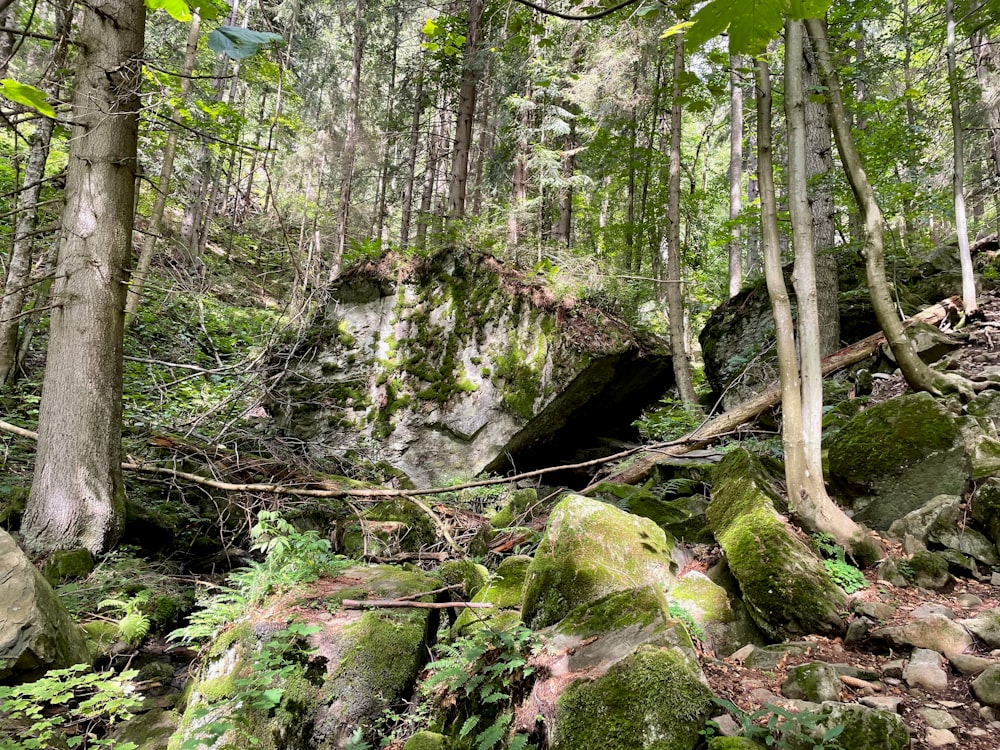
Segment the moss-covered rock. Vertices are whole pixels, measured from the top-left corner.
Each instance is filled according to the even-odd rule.
[[[920,550],[913,554],[909,561],[909,566],[913,573],[913,582],[920,587],[935,590],[942,590],[950,584],[951,578],[947,559],[939,553],[925,550]]]
[[[583,748],[601,748],[605,750],[686,750],[693,747],[711,710],[711,691],[703,684],[698,673],[686,659],[671,650],[646,646],[611,667],[604,675],[593,680],[580,680],[571,685],[558,700],[552,736],[551,750],[579,750]]]
[[[857,704],[849,704],[834,702],[824,702],[822,706],[820,720],[812,731],[812,736],[817,739],[833,728],[842,725],[843,730],[836,739],[842,750],[904,750],[909,747],[910,741],[906,726],[899,715],[888,711],[871,709]],[[812,750],[812,743],[801,743],[793,746],[798,750]]]
[[[614,482],[601,482],[587,494],[593,497],[623,508],[631,513],[651,520],[675,538],[694,543],[708,543],[712,541],[711,533],[708,529],[705,514],[707,499],[700,495],[673,497],[664,497],[662,493],[655,492],[651,487],[640,487]]]
[[[852,418],[831,440],[828,453],[830,477],[839,494],[853,509],[856,520],[879,530],[886,530],[892,522],[921,507],[937,495],[963,495],[971,470],[964,440],[955,415],[928,393],[906,395],[878,404]]]
[[[673,540],[651,521],[624,512],[608,504],[577,495],[568,495],[552,510],[544,537],[529,568],[524,589],[522,615],[526,624],[537,629],[556,622],[576,607],[598,599],[610,593],[649,583],[667,585],[673,582],[677,567],[671,558]]]
[[[739,449],[728,454],[717,469],[708,518],[716,538],[725,553],[730,570],[740,584],[744,602],[756,624],[772,637],[781,638],[811,633],[830,634],[840,633],[844,626],[841,614],[846,604],[846,595],[835,583],[816,554],[796,535],[774,506],[779,501],[758,459],[747,451]]]
[[[994,545],[1000,547],[1000,478],[991,477],[978,484],[971,498],[972,515],[974,519],[986,533],[987,537],[992,541]]]
[[[403,750],[450,750],[453,746],[448,737],[434,732],[426,731],[420,731],[409,738],[403,747]]]
[[[525,488],[514,491],[501,509],[490,519],[490,523],[493,528],[507,528],[517,525],[525,525],[539,514],[542,509],[538,499],[537,492],[534,488]]]
[[[489,570],[484,566],[471,560],[450,560],[445,562],[437,569],[436,573],[443,585],[450,586],[461,586],[461,594],[471,599],[485,586],[490,579]]]
[[[117,743],[124,744],[130,742],[134,743],[137,750],[167,750],[171,736],[176,732],[180,724],[180,718],[175,711],[158,708],[153,709],[136,715],[129,720],[115,727],[112,736]]]
[[[781,686],[782,695],[788,698],[814,702],[835,701],[839,698],[842,686],[838,672],[834,666],[821,662],[810,662],[789,668],[785,682]]]
[[[377,503],[363,512],[360,521],[354,517],[337,523],[335,539],[337,551],[351,558],[360,559],[366,554],[377,557],[391,556],[403,552],[417,552],[435,542],[435,529],[431,521],[416,505],[401,498],[397,498]]]
[[[52,553],[46,562],[42,573],[52,586],[56,586],[63,581],[86,577],[94,570],[94,559],[89,549],[76,549],[72,550],[58,550]]]
[[[669,591],[669,600],[684,611],[698,629],[698,638],[717,655],[727,656],[748,643],[762,643],[763,639],[758,629],[744,613],[744,607],[734,607],[725,589],[711,580],[708,576],[697,571],[691,571],[682,576]]]
[[[459,615],[452,628],[452,633],[456,635],[465,635],[477,627],[487,625],[501,628],[520,622],[520,610],[525,580],[531,561],[531,557],[516,555],[504,559],[494,574],[472,599],[473,603],[487,603],[493,605],[493,609],[465,609]]]
[[[766,750],[767,746],[743,737],[731,737],[715,736],[708,739],[707,750]]]

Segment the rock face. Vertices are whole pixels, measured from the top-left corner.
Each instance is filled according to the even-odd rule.
[[[708,513],[709,523],[726,556],[730,570],[739,583],[744,601],[757,625],[771,637],[787,637],[811,633],[836,634],[844,628],[840,614],[846,602],[846,596],[830,577],[819,558],[796,535],[774,507],[777,499],[758,458],[740,448],[729,453],[717,468]]]
[[[611,593],[647,584],[670,585],[676,576],[677,566],[671,557],[675,541],[651,521],[622,511],[609,504],[576,495],[568,495],[552,510],[545,535],[528,570],[524,588],[522,614],[525,623],[535,629],[556,623],[573,609]]]
[[[345,275],[334,289],[332,300],[306,337],[292,352],[280,356],[280,366],[288,371],[278,389],[282,399],[271,408],[284,430],[306,442],[317,457],[364,455],[377,443],[378,457],[420,485],[432,485],[449,476],[502,468],[522,450],[567,439],[584,423],[593,435],[606,426],[626,426],[673,381],[666,345],[658,340],[640,340],[624,325],[587,304],[556,299],[546,287],[529,282],[490,257],[445,255],[408,267],[391,267],[389,262],[361,267]]]
[[[10,535],[0,529],[0,620],[0,681],[31,680],[50,668],[62,668],[91,661],[82,629],[73,621],[43,576],[24,554]]]
[[[841,498],[853,509],[855,519],[877,530],[887,530],[893,522],[922,507],[938,495],[962,495],[970,474],[969,460],[960,428],[954,415],[927,393],[907,395],[878,404],[853,417],[833,438],[829,446],[829,465],[831,480]]]

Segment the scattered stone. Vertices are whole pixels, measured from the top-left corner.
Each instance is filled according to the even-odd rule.
[[[1000,648],[1000,607],[982,613],[974,618],[962,620],[961,624],[979,638],[991,648]]]
[[[887,584],[897,588],[904,588],[909,585],[909,580],[899,571],[899,562],[892,558],[888,558],[878,567],[877,576],[879,583],[883,584]]]
[[[948,560],[943,554],[929,551],[918,551],[911,556],[909,563],[914,575],[914,583],[920,587],[936,591],[942,590],[951,584],[952,578],[949,572]]]
[[[955,614],[952,610],[945,606],[931,603],[926,603],[914,608],[911,613],[911,619],[923,619],[931,615],[940,615],[950,619],[955,619]]]
[[[975,608],[983,605],[983,599],[973,594],[965,593],[958,596],[957,599],[958,603],[964,608]]]
[[[758,647],[753,644],[747,644],[742,647],[731,654],[728,659],[736,663],[742,664],[754,651]]]
[[[872,632],[872,636],[883,638],[898,646],[908,645],[920,648],[926,648],[948,655],[965,651],[974,643],[972,637],[961,624],[940,615],[932,615],[924,619],[915,621],[899,626],[884,627]]]
[[[854,618],[849,624],[844,639],[845,645],[852,645],[861,643],[866,640],[870,633],[873,622],[868,618],[863,616]]]
[[[883,676],[891,678],[901,678],[903,674],[903,670],[905,666],[905,661],[902,659],[894,659],[883,664],[882,669]]]
[[[896,610],[896,606],[880,601],[860,601],[855,604],[854,610],[856,614],[861,615],[874,621],[886,620],[893,616]]]
[[[781,687],[782,694],[787,698],[805,700],[821,703],[825,701],[835,701],[839,699],[841,690],[841,682],[836,669],[831,665],[821,662],[812,662],[792,667],[788,670],[788,675]]]
[[[904,552],[911,554],[919,549],[926,549],[926,544],[936,529],[956,526],[960,512],[961,496],[942,494],[934,497],[928,502],[895,521],[889,526],[889,534],[895,539],[901,540],[904,544]]]
[[[934,539],[946,547],[972,557],[988,566],[994,565],[1000,562],[994,544],[981,533],[971,528],[953,528],[945,530],[937,531]]]
[[[801,655],[807,653],[810,645],[808,642],[796,642],[792,641],[764,647],[755,648],[745,659],[745,666],[756,669],[766,670],[775,669],[786,655]]]
[[[969,654],[953,654],[948,657],[953,668],[961,674],[965,676],[976,676],[995,663],[990,659]]]
[[[917,713],[921,715],[930,727],[937,729],[952,729],[958,726],[959,722],[946,710],[939,709],[928,707],[917,708]]]
[[[958,741],[957,737],[948,729],[939,729],[931,727],[927,729],[925,737],[927,742],[930,747],[944,747],[950,745],[956,744]]]
[[[941,666],[941,657],[938,652],[923,648],[916,648],[912,653],[909,663],[903,673],[904,680],[912,687],[919,687],[931,692],[938,692],[946,690],[948,685],[947,674]]]
[[[889,712],[898,713],[899,709],[903,702],[903,698],[896,696],[862,696],[859,701],[861,704],[873,709],[889,711]]]
[[[996,707],[1000,706],[1000,665],[994,664],[989,667],[973,680],[970,684],[973,693],[978,700],[991,707]]]
[[[730,713],[724,713],[711,720],[716,725],[718,734],[725,737],[733,737],[741,733],[742,728]]]

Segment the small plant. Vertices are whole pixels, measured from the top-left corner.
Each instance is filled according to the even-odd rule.
[[[703,628],[694,620],[688,611],[683,608],[681,604],[673,600],[668,600],[668,609],[670,614],[682,622],[692,639],[698,640],[702,640],[704,636]]]
[[[420,688],[423,695],[448,713],[448,724],[458,728],[458,739],[469,737],[475,731],[473,747],[477,750],[492,750],[500,745],[509,728],[511,717],[506,711],[530,688],[530,678],[534,670],[526,660],[536,649],[536,640],[532,630],[520,625],[498,630],[486,628],[453,643],[437,645],[439,658],[428,665],[429,675]],[[527,746],[528,736],[520,734],[511,739],[507,750],[521,750]]]
[[[40,680],[12,687],[0,686],[0,750],[41,750],[64,746],[86,750],[97,748],[113,748],[117,750],[135,750],[136,744],[105,738],[107,729],[115,723],[131,718],[131,711],[141,705],[142,699],[134,694],[132,680],[138,673],[134,670],[118,674],[92,672],[86,663],[64,669],[50,670]]]
[[[844,723],[823,729],[824,713],[811,711],[791,711],[770,703],[753,712],[744,711],[730,701],[715,697],[713,701],[732,715],[739,723],[741,736],[758,743],[781,750],[844,750],[837,740],[845,728]],[[719,730],[718,724],[710,719],[702,733],[708,737],[714,736]]]
[[[832,578],[849,594],[862,590],[868,585],[863,573],[857,568],[846,561],[844,549],[836,543],[835,539],[829,533],[814,533],[810,537],[815,548],[823,555],[825,568]]]
[[[134,647],[139,645],[148,634],[151,626],[151,620],[143,609],[148,603],[152,593],[147,589],[127,599],[117,599],[113,598],[105,599],[99,603],[98,609],[115,609],[120,615],[117,624],[119,635],[127,644]]]
[[[697,407],[673,398],[666,395],[655,408],[647,411],[637,420],[633,424],[644,438],[654,441],[667,441],[675,439],[687,434],[699,426],[705,417]]]

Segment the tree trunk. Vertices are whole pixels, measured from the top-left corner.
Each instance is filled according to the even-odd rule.
[[[18,210],[4,288],[0,303],[0,387],[9,385],[15,380],[17,373],[18,334],[20,326],[20,318],[31,284],[31,271],[34,243],[33,239],[38,215],[38,206],[55,120],[43,117],[38,123],[32,136],[20,194],[18,198]],[[72,5],[66,10],[57,10],[58,17],[54,35],[59,39],[53,50],[50,68],[56,74],[46,82],[45,90],[50,99],[57,99],[61,81],[56,77],[65,64],[72,22]]]
[[[690,363],[686,349],[684,332],[685,328],[680,255],[680,196],[682,104],[680,83],[684,70],[684,48],[683,34],[677,34],[675,39],[673,69],[673,93],[670,123],[668,194],[668,223],[666,269],[666,296],[673,369],[678,393],[682,401],[689,404],[697,404],[697,396],[693,387]]]
[[[732,223],[729,251],[728,278],[728,293],[730,298],[735,297],[741,290],[743,278],[743,246],[741,228],[737,222],[742,209],[743,113],[743,93],[738,71],[740,63],[738,56],[732,55],[730,59],[730,150],[729,173],[729,216]]]
[[[54,286],[48,351],[39,419],[39,438],[33,482],[21,530],[27,548],[37,553],[81,547],[100,553],[115,545],[124,522],[124,490],[121,474],[121,398],[125,286],[131,244],[141,64],[145,14],[143,0],[96,0],[84,6],[72,118],[74,125],[70,149],[61,247]]]
[[[528,193],[529,132],[532,124],[532,114],[531,101],[533,92],[530,80],[527,85],[525,96],[520,105],[518,143],[513,169],[512,182],[511,205],[509,210],[506,243],[508,250],[516,254],[520,242],[521,222]]]
[[[464,219],[468,178],[469,156],[471,150],[473,125],[475,114],[477,89],[481,70],[479,57],[482,34],[483,0],[470,0],[469,4],[462,75],[458,96],[459,98],[456,118],[454,147],[449,190],[449,201],[447,214],[450,219]]]
[[[998,85],[995,79],[997,66],[996,51],[993,42],[987,37],[985,32],[980,29],[972,34],[971,43],[975,64],[976,77],[981,89],[985,93]],[[983,105],[987,113],[989,133],[989,150],[991,159],[993,163],[993,174],[995,178],[1000,176],[1000,106],[995,100],[987,101],[984,95]]]
[[[947,31],[947,57],[952,130],[953,134],[953,193],[956,230],[961,268],[963,304],[968,315],[974,314],[978,309],[974,271],[969,243],[966,207],[964,189],[964,143],[958,78],[956,66],[954,0],[946,0],[945,7]]]
[[[786,446],[786,477],[789,501],[793,511],[809,530],[830,534],[845,548],[852,551],[864,543],[864,532],[829,497],[824,484],[822,458],[823,376],[821,365],[820,332],[822,327],[817,290],[816,257],[813,232],[813,213],[810,207],[807,171],[806,95],[804,89],[803,71],[805,64],[802,21],[788,19],[785,25],[785,104],[787,135],[789,207],[793,234],[794,260],[793,278],[798,308],[799,363],[787,362],[779,350],[780,367],[794,365],[800,375],[801,396],[798,401],[801,417],[798,434],[789,439],[787,432],[797,426],[788,422],[783,401],[782,415],[785,420],[783,435]],[[779,255],[768,275],[775,272],[784,292]],[[788,460],[788,443],[802,452],[801,459]],[[801,468],[802,475],[794,477],[788,474]]]
[[[881,212],[872,187],[865,172],[848,120],[844,105],[838,76],[832,62],[825,22],[820,19],[807,19],[806,23],[816,55],[821,79],[827,89],[826,95],[829,114],[842,164],[862,217],[864,228],[863,254],[869,291],[876,317],[897,362],[907,382],[914,390],[927,391],[936,395],[957,391],[965,397],[972,397],[971,384],[962,376],[934,371],[919,358],[897,315],[885,274],[883,225]]]
[[[420,135],[420,122],[424,107],[423,103],[424,95],[423,91],[424,81],[424,53],[420,52],[414,87],[414,97],[406,168],[407,173],[403,183],[403,192],[401,200],[401,214],[399,240],[401,248],[405,249],[408,245],[416,171],[417,156],[419,147]]]
[[[352,186],[358,135],[358,121],[363,55],[366,38],[364,15],[367,0],[356,0],[353,39],[352,69],[348,110],[341,163],[341,183],[338,203],[337,224],[334,252],[330,262],[328,281],[333,282],[340,274],[347,243]]]
[[[125,325],[129,326],[136,314],[141,301],[144,285],[155,256],[156,244],[163,231],[163,220],[167,199],[171,191],[173,165],[180,133],[180,113],[174,108],[171,113],[171,122],[163,154],[160,177],[156,187],[157,194],[150,219],[149,233],[147,234],[128,288],[125,311]],[[200,26],[200,16],[196,10],[192,15],[184,60],[180,87],[181,99],[185,100],[190,90],[191,75],[194,69]]]

